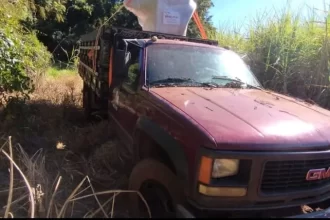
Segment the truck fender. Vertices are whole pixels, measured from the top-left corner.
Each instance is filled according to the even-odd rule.
[[[139,130],[144,132],[154,141],[168,154],[177,174],[181,181],[185,183],[188,181],[188,165],[184,151],[182,145],[177,141],[161,127],[147,117],[141,116],[138,120],[136,124],[135,133]],[[139,151],[138,146],[134,145],[136,146],[135,150],[138,152]]]

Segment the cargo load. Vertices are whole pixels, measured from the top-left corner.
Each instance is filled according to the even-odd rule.
[[[128,10],[137,16],[139,23],[144,31],[156,32],[186,36],[188,24],[192,17],[197,7],[197,5],[194,0],[125,0],[124,4],[127,10]]]

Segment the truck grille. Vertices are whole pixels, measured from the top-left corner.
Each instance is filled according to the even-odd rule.
[[[306,176],[307,172],[311,169],[315,169],[326,168],[330,167],[330,159],[320,159],[316,160],[310,160],[288,161],[270,161],[265,164],[261,186],[261,191],[268,194],[279,193],[283,193],[296,191],[307,190],[313,189],[325,186],[330,184],[330,179],[326,179],[310,181],[306,181]]]

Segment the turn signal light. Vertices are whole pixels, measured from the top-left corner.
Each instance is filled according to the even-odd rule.
[[[214,159],[203,156],[202,155],[201,162],[199,172],[199,181],[205,184],[209,184],[211,179],[211,173],[213,164],[213,160]]]

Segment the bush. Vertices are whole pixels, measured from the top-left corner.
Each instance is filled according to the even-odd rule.
[[[30,77],[34,76],[38,76],[45,73],[48,68],[49,68],[50,64],[51,55],[48,51],[46,47],[40,42],[39,41],[35,33],[27,33],[23,35],[25,39],[22,39],[23,43],[21,50],[24,56],[24,57],[23,61],[25,70],[26,70]]]
[[[51,55],[43,45],[38,40],[35,33],[24,28],[23,22],[31,18],[29,9],[24,2],[11,3],[5,0],[0,2],[0,96],[0,106],[5,104],[13,97],[23,97],[24,99],[28,98],[28,94],[33,90],[33,82],[42,74],[46,71],[49,66]]]
[[[19,53],[19,51],[12,40],[7,37],[4,33],[0,31],[0,74],[1,72],[0,79],[0,93],[1,97],[0,101],[0,105],[8,101],[7,93],[19,92],[25,95],[26,93],[30,91],[29,81],[29,77],[24,74],[23,67],[22,57]]]

